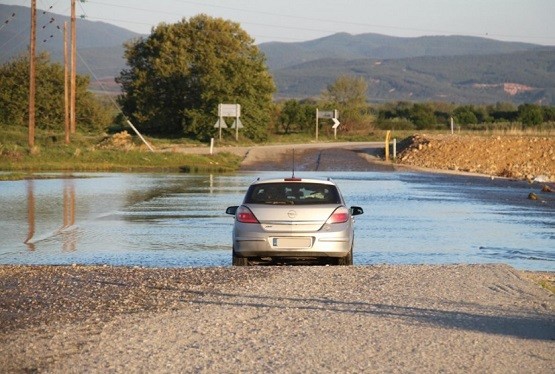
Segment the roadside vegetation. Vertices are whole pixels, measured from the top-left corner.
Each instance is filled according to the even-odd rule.
[[[167,170],[224,172],[238,169],[240,159],[237,155],[219,152],[226,147],[247,146],[275,143],[307,143],[315,141],[316,111],[338,111],[341,124],[335,133],[332,119],[320,118],[318,122],[318,141],[382,141],[386,131],[392,131],[392,136],[402,140],[418,131],[450,133],[452,120],[457,134],[538,134],[550,136],[555,135],[555,107],[529,103],[518,104],[504,103],[474,105],[433,102],[401,102],[368,104],[369,83],[359,76],[344,75],[337,78],[319,97],[301,99],[271,100],[276,88],[265,64],[265,58],[252,39],[237,23],[202,15],[172,24],[160,24],[151,34],[127,44],[125,54],[128,66],[117,79],[123,91],[115,100],[108,96],[99,96],[88,91],[89,80],[88,76],[77,76],[77,131],[71,134],[69,143],[65,141],[64,78],[63,66],[50,61],[47,54],[38,55],[37,62],[36,128],[34,147],[28,147],[28,57],[23,56],[0,66],[0,170],[21,172],[44,171],[118,171]],[[221,140],[216,125],[218,103],[237,103],[241,105],[242,127],[236,140],[234,128],[223,129]],[[179,152],[182,147],[208,147],[211,139],[215,139],[216,155],[194,155]],[[135,135],[128,122],[132,122],[154,147],[157,152],[151,152]],[[226,118],[229,127],[234,119]]]
[[[4,129],[0,134],[0,170],[16,172],[11,178],[4,176],[4,179],[20,179],[25,176],[20,172],[47,171],[142,171],[229,172],[237,169],[241,159],[236,155],[224,152],[211,155],[186,154],[178,152],[152,152],[129,135],[113,137],[105,134],[89,135],[75,133],[69,145],[64,144],[64,134],[45,130],[38,130],[36,138],[36,147],[30,151],[26,145],[27,133],[24,128],[16,128],[8,131]],[[123,138],[127,140],[114,141]],[[156,138],[153,142],[156,147]]]

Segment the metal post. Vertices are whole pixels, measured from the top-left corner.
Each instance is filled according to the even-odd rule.
[[[385,160],[388,161],[389,161],[389,144],[390,140],[391,132],[389,129],[386,133],[385,144]]]
[[[214,138],[211,138],[210,143],[210,155],[214,154],[213,153],[214,143]]]
[[[395,137],[393,140],[393,160],[396,160],[397,146],[397,141]]]
[[[235,139],[236,137],[236,141],[238,141],[239,125],[239,108],[237,103],[236,106],[236,116],[235,121],[236,129],[235,127],[236,134]]]
[[[317,107],[316,109],[316,120],[315,137],[316,141],[318,141],[318,120],[319,114],[318,116],[319,112]]]
[[[218,125],[219,129],[219,139],[221,142],[222,138],[222,117],[219,117],[219,122],[218,120],[219,127]]]

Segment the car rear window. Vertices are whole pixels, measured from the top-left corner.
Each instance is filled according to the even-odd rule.
[[[261,184],[251,185],[245,197],[245,203],[258,204],[282,204],[301,205],[324,204],[339,204],[341,203],[338,191],[335,186],[326,184],[306,183],[263,183]]]

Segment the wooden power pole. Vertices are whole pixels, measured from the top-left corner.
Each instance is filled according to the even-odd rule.
[[[75,133],[76,129],[76,11],[75,7],[76,5],[75,0],[71,0],[71,68],[70,91],[70,129],[71,133]]]
[[[68,56],[67,25],[67,20],[64,24],[63,32],[64,34],[64,71],[64,121],[65,139],[65,143],[68,144],[70,143],[70,118],[69,97],[69,93],[70,89],[69,84],[69,60]]]
[[[31,0],[31,24],[29,56],[29,122],[28,141],[30,149],[33,149],[35,142],[35,106],[36,84],[36,66],[35,68],[36,59],[36,0]]]

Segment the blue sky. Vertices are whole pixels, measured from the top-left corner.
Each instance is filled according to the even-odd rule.
[[[310,40],[339,32],[347,32],[352,34],[371,33],[409,37],[427,35],[469,35],[507,41],[519,41],[547,45],[555,45],[555,23],[552,18],[555,13],[555,0],[211,0],[201,1],[167,0],[89,0],[82,2],[78,0],[77,14],[90,20],[111,23],[141,33],[147,33],[160,22],[172,23],[202,13],[238,22],[259,43],[273,41],[296,42]],[[69,16],[70,0],[37,0],[37,7]],[[0,0],[2,4],[30,6],[31,0]]]

